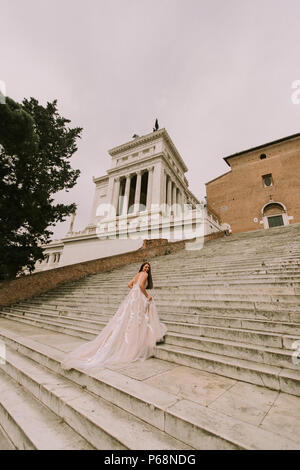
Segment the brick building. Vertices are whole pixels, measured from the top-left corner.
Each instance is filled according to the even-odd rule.
[[[228,156],[223,159],[230,168],[228,172],[206,183],[207,203],[220,219],[222,223],[229,223],[233,233],[249,231],[300,222],[300,135],[299,133]]]

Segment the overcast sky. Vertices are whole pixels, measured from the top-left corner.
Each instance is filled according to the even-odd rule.
[[[71,159],[72,167],[82,170],[77,185],[71,191],[58,193],[55,201],[76,202],[79,208],[73,229],[82,231],[90,220],[94,188],[92,177],[104,175],[110,167],[110,157],[106,151],[131,139],[133,134],[143,135],[151,132],[156,117],[161,127],[166,128],[189,169],[186,175],[191,190],[199,199],[205,195],[205,183],[230,169],[221,157],[286,136],[300,132],[300,105],[291,103],[292,83],[300,78],[300,0],[23,0],[0,0],[0,80],[5,82],[7,95],[20,102],[25,98],[35,97],[42,105],[57,98],[59,114],[72,120],[70,126],[79,126],[84,128],[78,151]],[[69,226],[70,219],[56,226],[53,238],[64,236]]]

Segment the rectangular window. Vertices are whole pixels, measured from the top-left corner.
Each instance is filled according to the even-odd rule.
[[[284,226],[283,219],[282,215],[277,215],[279,216],[272,216],[268,217],[269,228],[270,228],[278,226]]]

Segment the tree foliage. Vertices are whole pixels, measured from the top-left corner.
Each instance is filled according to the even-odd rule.
[[[53,194],[61,190],[68,190],[74,186],[80,173],[78,169],[72,169],[69,161],[71,157],[77,150],[76,139],[81,137],[82,128],[77,127],[73,128],[66,127],[70,120],[60,116],[57,110],[57,99],[43,107],[35,98],[26,99],[20,104],[6,96],[5,104],[0,104],[0,279],[9,279],[14,277],[25,268],[32,272],[36,261],[43,258],[43,251],[40,245],[49,242],[50,236],[54,233],[48,229],[57,223],[65,220],[76,208],[76,204],[54,204]]]

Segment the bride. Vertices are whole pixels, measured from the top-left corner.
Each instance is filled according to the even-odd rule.
[[[166,333],[167,329],[165,325],[159,321],[156,306],[151,296],[147,293],[146,288],[151,289],[153,287],[150,264],[144,261],[136,275],[127,285],[131,290],[122,302],[115,314],[105,327],[95,339],[87,343],[81,345],[71,352],[67,354],[61,364],[62,368],[68,370],[72,368],[89,369],[96,366],[121,366],[139,360],[144,360],[153,355],[156,342],[160,341]]]

